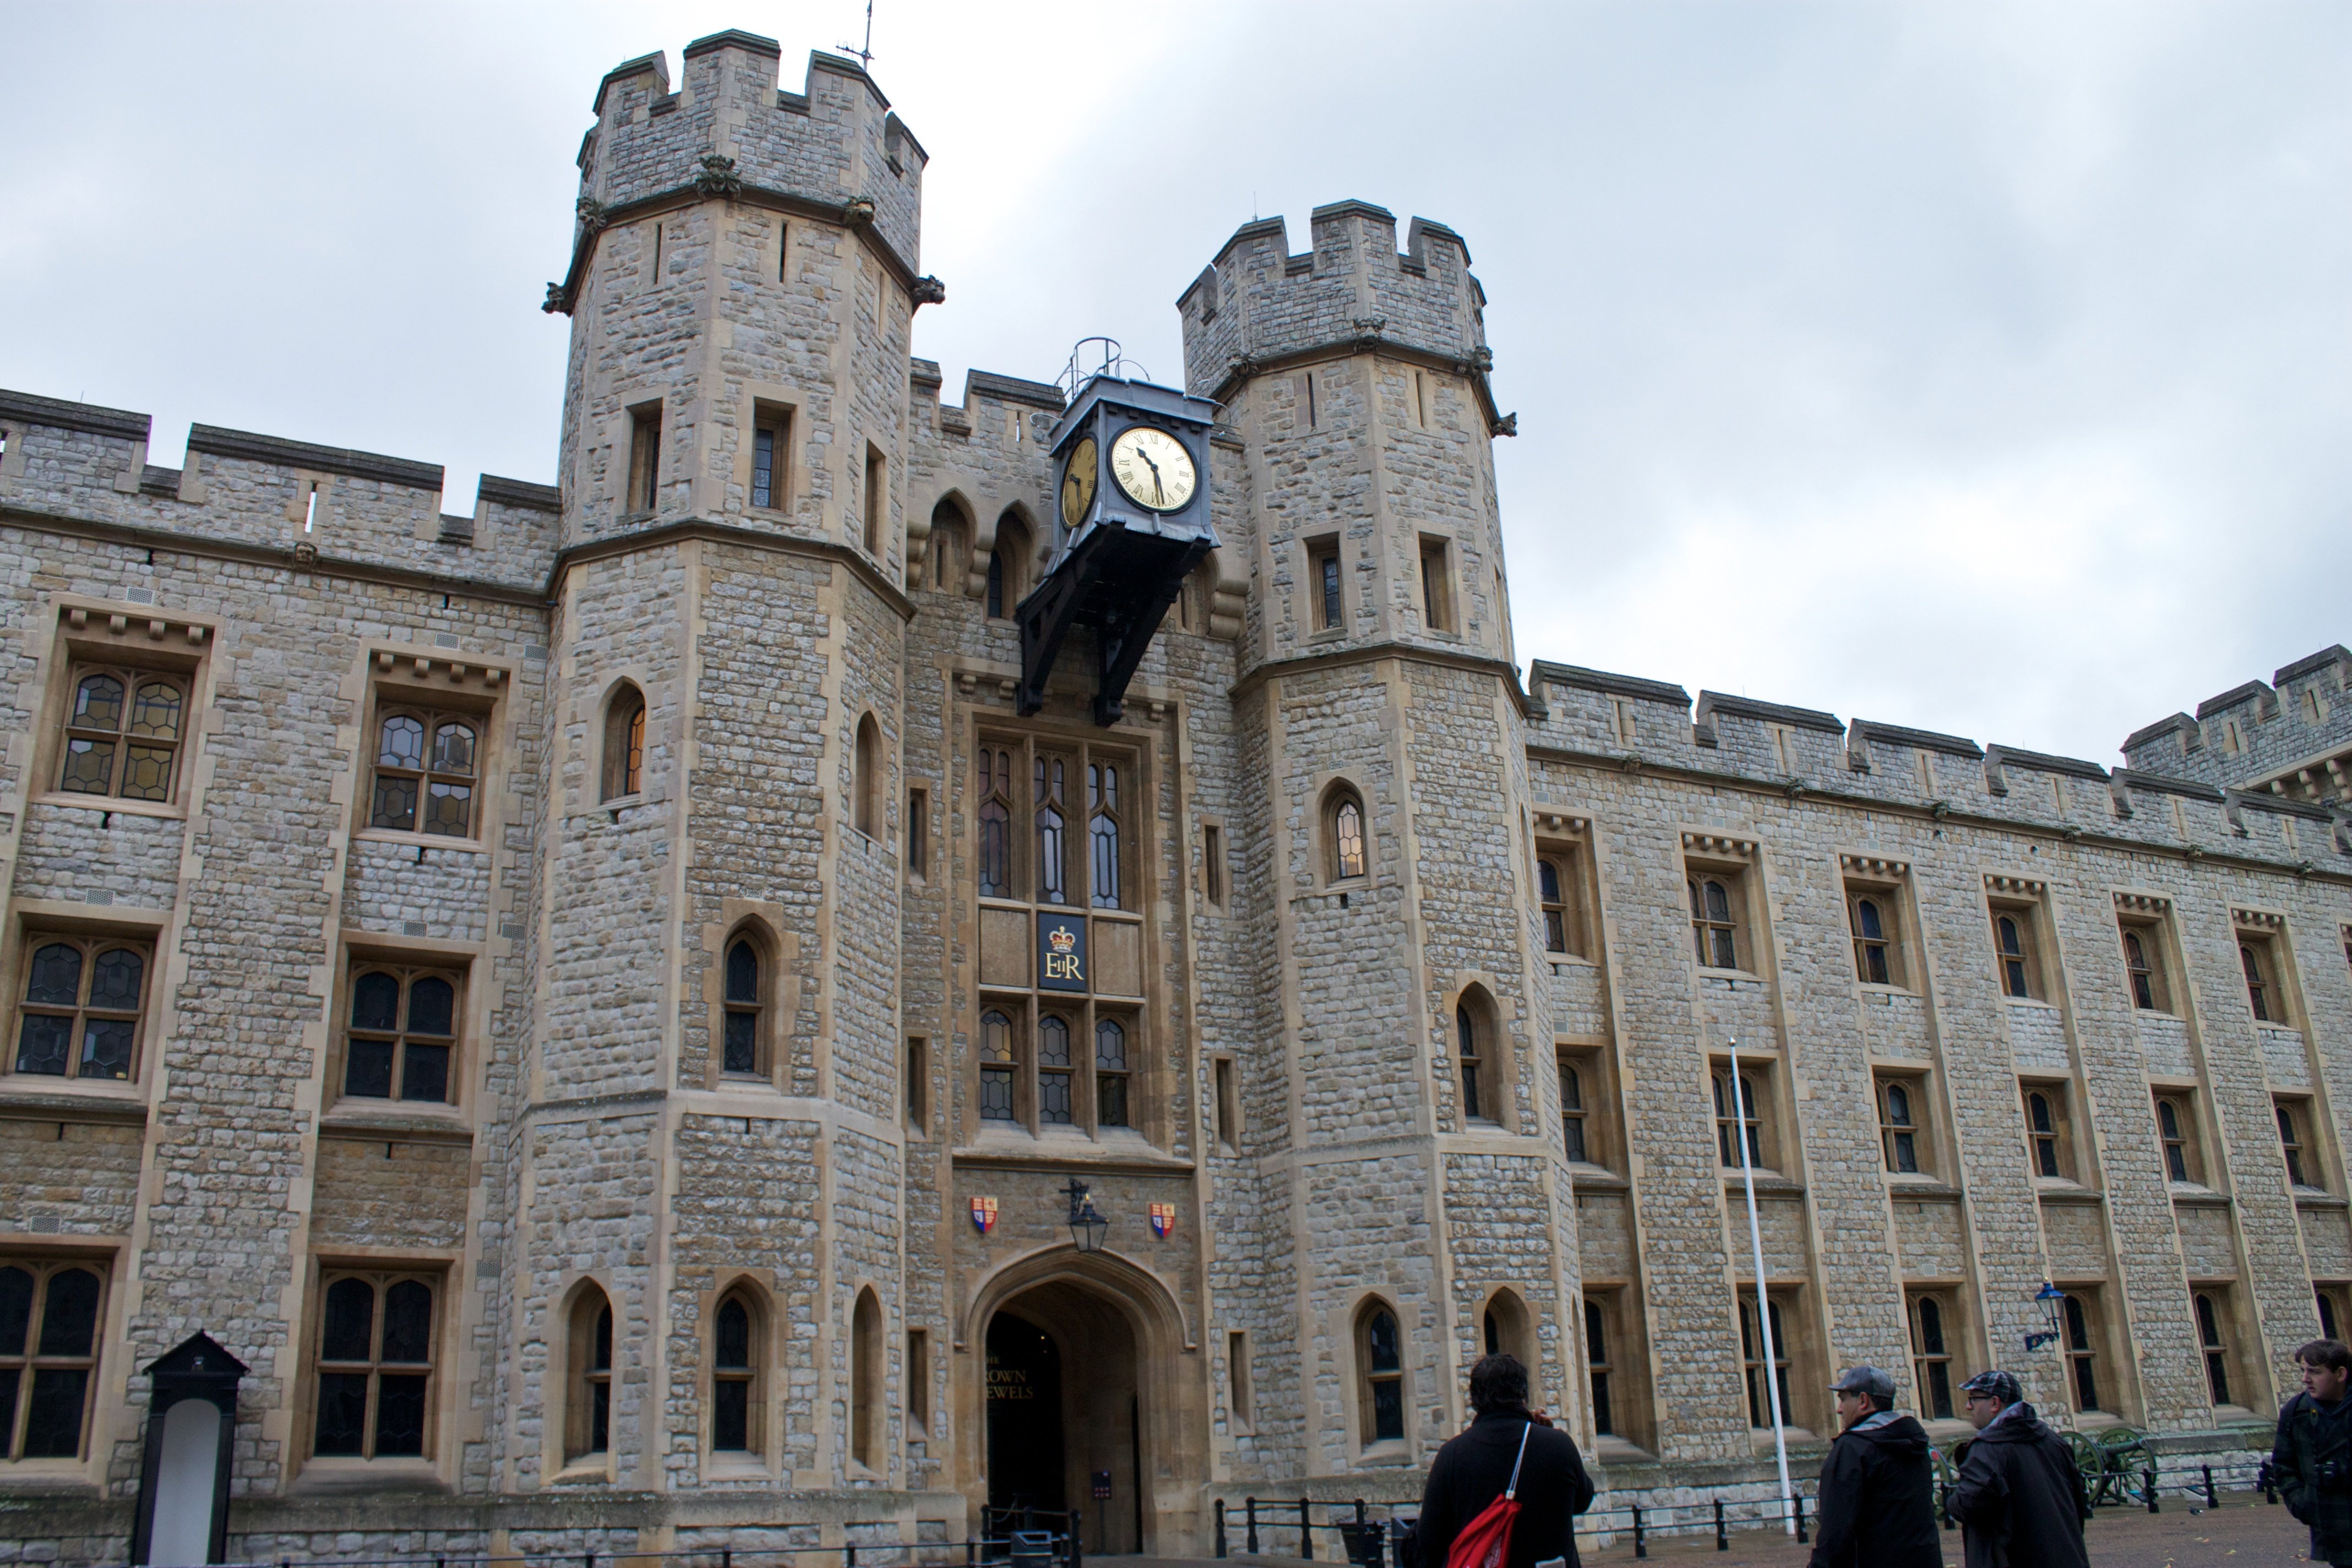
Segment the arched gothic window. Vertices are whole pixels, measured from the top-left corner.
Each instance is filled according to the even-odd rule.
[[[345,1096],[441,1103],[449,1101],[456,1029],[457,974],[369,965],[353,974],[345,1055]]]
[[[869,837],[880,837],[885,815],[882,789],[884,773],[881,740],[877,723],[871,714],[862,715],[856,731],[853,778],[853,821],[856,830]]]
[[[2139,933],[2126,931],[2123,938],[2127,970],[2136,1007],[2145,1010],[2154,1010],[2157,1006],[2153,984],[2153,973]]]
[[[1089,889],[1091,905],[1096,908],[1115,909],[1121,908],[1119,773],[1116,764],[1088,763],[1087,769],[1088,802]]]
[[[852,1396],[852,1456],[868,1469],[880,1474],[886,1468],[885,1446],[886,1422],[882,1403],[884,1379],[881,1308],[870,1287],[857,1295],[851,1323]]]
[[[314,1453],[362,1458],[413,1457],[425,1453],[432,1379],[434,1289],[425,1279],[353,1275],[331,1279],[325,1290],[318,1359],[319,1378]]]
[[[1041,1016],[1038,1026],[1037,1068],[1038,1122],[1045,1124],[1066,1125],[1073,1121],[1071,1040],[1068,1023],[1059,1016],[1047,1014]]]
[[[1720,1070],[1712,1076],[1719,1160],[1722,1166],[1735,1170],[1742,1167],[1742,1138],[1744,1132],[1746,1164],[1758,1168],[1765,1164],[1760,1142],[1761,1123],[1753,1079],[1742,1072],[1735,1087],[1728,1073]]]
[[[608,702],[604,725],[602,799],[608,800],[638,795],[642,792],[646,708],[643,693],[635,686],[625,682],[616,689]]]
[[[1854,921],[1854,944],[1858,978],[1867,984],[1891,984],[1885,922],[1878,900],[1866,897],[1856,900],[1853,906]]]
[[[2252,1013],[2258,1022],[2273,1022],[2275,1011],[2269,1003],[2268,988],[2260,959],[2251,944],[2241,943],[2239,950]]]
[[[2007,995],[2019,998],[2031,997],[2024,933],[2017,917],[2007,914],[1996,916],[1995,927],[2003,987]]]
[[[751,936],[739,936],[726,947],[724,971],[724,1016],[721,1070],[730,1073],[754,1074],[761,1070],[761,1047],[765,1031],[765,969],[761,950]]]
[[[1013,763],[1010,751],[982,747],[978,753],[980,805],[979,814],[979,893],[985,897],[1010,897],[1013,895],[1012,821]]]
[[[1563,879],[1558,864],[1549,858],[1538,860],[1539,897],[1544,924],[1546,950],[1552,952],[1564,953],[1569,951],[1566,908],[1563,897]]]
[[[1402,1440],[1404,1435],[1402,1338],[1393,1309],[1376,1299],[1359,1314],[1357,1339],[1360,1439],[1366,1446],[1375,1442]]]
[[[0,1427],[0,1460],[81,1458],[94,1387],[103,1283],[97,1271],[74,1265],[27,1258],[0,1266],[0,1410],[9,1417]]]
[[[1882,1103],[1882,1132],[1887,1170],[1903,1173],[1916,1173],[1918,1170],[1916,1152],[1916,1129],[1909,1086],[1889,1081],[1880,1086]]]
[[[1061,759],[1039,754],[1034,761],[1037,861],[1037,897],[1040,902],[1061,904],[1068,902],[1066,879],[1066,819],[1064,807],[1066,763]]]
[[[1481,1069],[1484,1064],[1480,1023],[1466,1001],[1456,1005],[1457,1055],[1462,1085],[1463,1110],[1465,1120],[1491,1120],[1492,1105],[1482,1099]]]
[[[1334,880],[1364,877],[1367,865],[1363,810],[1360,801],[1352,791],[1342,790],[1336,795],[1329,809],[1330,875]]]
[[[1128,1096],[1129,1079],[1126,1030],[1117,1020],[1100,1018],[1096,1025],[1096,1107],[1097,1126],[1122,1127],[1129,1126]]]
[[[991,1009],[981,1017],[979,1113],[983,1121],[1010,1122],[1016,1120],[1014,1090],[1017,1068],[1013,1048],[1013,1029],[1011,1018],[1002,1010]]]
[[[2064,1359],[2071,1375],[2078,1413],[2100,1409],[2093,1333],[2088,1308],[2079,1295],[2068,1294],[2062,1304],[2064,1331]]]
[[[601,1289],[590,1283],[580,1290],[570,1313],[568,1353],[570,1375],[566,1412],[566,1460],[601,1457],[610,1450],[614,1334],[614,1317],[608,1300]]]
[[[952,500],[943,497],[933,508],[930,529],[931,586],[937,590],[952,592],[960,586],[959,578],[962,559],[962,513]]]
[[[752,1415],[759,1407],[757,1385],[760,1370],[756,1308],[740,1288],[723,1297],[714,1317],[712,1374],[712,1448],[719,1451],[756,1451],[760,1434]]]

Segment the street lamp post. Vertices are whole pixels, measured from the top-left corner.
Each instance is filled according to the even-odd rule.
[[[2024,1341],[2026,1350],[2031,1352],[2058,1342],[2062,1336],[2061,1310],[2065,1293],[2051,1282],[2045,1281],[2033,1299],[2042,1307],[2047,1326],[2046,1331],[2028,1332]]]
[[[1098,1251],[1109,1222],[1094,1205],[1087,1184],[1072,1176],[1065,1191],[1068,1200],[1067,1222],[1076,1249],[1083,1255]]]

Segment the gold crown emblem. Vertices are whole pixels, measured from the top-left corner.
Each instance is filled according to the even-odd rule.
[[[1055,928],[1048,936],[1048,943],[1056,952],[1066,953],[1074,950],[1076,942],[1076,936],[1067,926]]]

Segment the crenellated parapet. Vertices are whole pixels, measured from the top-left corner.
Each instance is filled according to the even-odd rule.
[[[175,469],[146,462],[152,420],[142,414],[0,390],[0,517],[37,526],[44,519],[78,531],[92,523],[121,530],[131,542],[165,548],[185,540],[301,565],[471,581],[538,593],[554,566],[558,492],[551,487],[484,474],[469,517],[445,513],[446,471],[441,465],[205,425],[191,426],[184,466]]]
[[[550,286],[548,310],[571,310],[600,236],[616,224],[715,195],[865,228],[905,283],[919,285],[920,185],[927,154],[856,61],[813,51],[801,93],[778,88],[781,47],[772,40],[732,29],[696,40],[683,50],[682,79],[674,89],[659,52],[623,63],[602,79],[594,102],[597,122],[582,142],[574,258],[563,281]],[[918,296],[938,292],[930,283]]]
[[[1953,816],[2055,830],[2068,837],[2095,837],[2294,866],[2308,862],[2345,868],[2352,855],[2352,816],[2285,790],[2248,790],[2143,764],[2110,770],[2095,763],[1868,720],[1843,721],[1829,712],[1710,691],[1692,699],[1677,685],[1538,660],[1531,669],[1529,746],[1538,753],[1606,759],[1636,773],[1647,769],[1735,779],[1790,795],[1911,808],[1941,819]]]
[[[2269,683],[2253,679],[2199,703],[2194,714],[2178,712],[2135,731],[2121,747],[2132,768],[2347,809],[2352,807],[2352,651],[2336,644],[2281,667]]]
[[[1351,200],[1316,208],[1311,216],[1311,248],[1302,256],[1288,254],[1286,224],[1279,218],[1255,221],[1238,229],[1178,301],[1184,332],[1187,387],[1195,394],[1224,401],[1243,378],[1334,353],[1372,349],[1466,376],[1473,383],[1492,434],[1514,434],[1514,421],[1496,413],[1486,374],[1493,364],[1483,327],[1484,290],[1470,271],[1470,254],[1462,237],[1444,225],[1412,218],[1403,251],[1397,249],[1395,215],[1370,204]]]

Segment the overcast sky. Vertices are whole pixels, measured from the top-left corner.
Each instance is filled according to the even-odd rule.
[[[2352,633],[2352,4],[1655,4],[1533,5],[879,4],[873,73],[929,153],[923,261],[950,296],[917,317],[916,352],[942,362],[952,398],[968,366],[1051,380],[1077,336],[1109,332],[1163,380],[1181,376],[1174,300],[1238,224],[1279,214],[1301,250],[1313,205],[1351,196],[1458,228],[1488,293],[1496,395],[1522,433],[1497,445],[1518,652],[2109,762],[2126,731]],[[152,413],[155,462],[174,466],[192,420],[446,463],[452,511],[469,510],[476,472],[551,479],[567,322],[537,308],[566,261],[578,144],[603,71],[651,50],[732,26],[780,38],[794,89],[808,50],[856,38],[861,5],[118,6],[0,4],[0,386]]]

